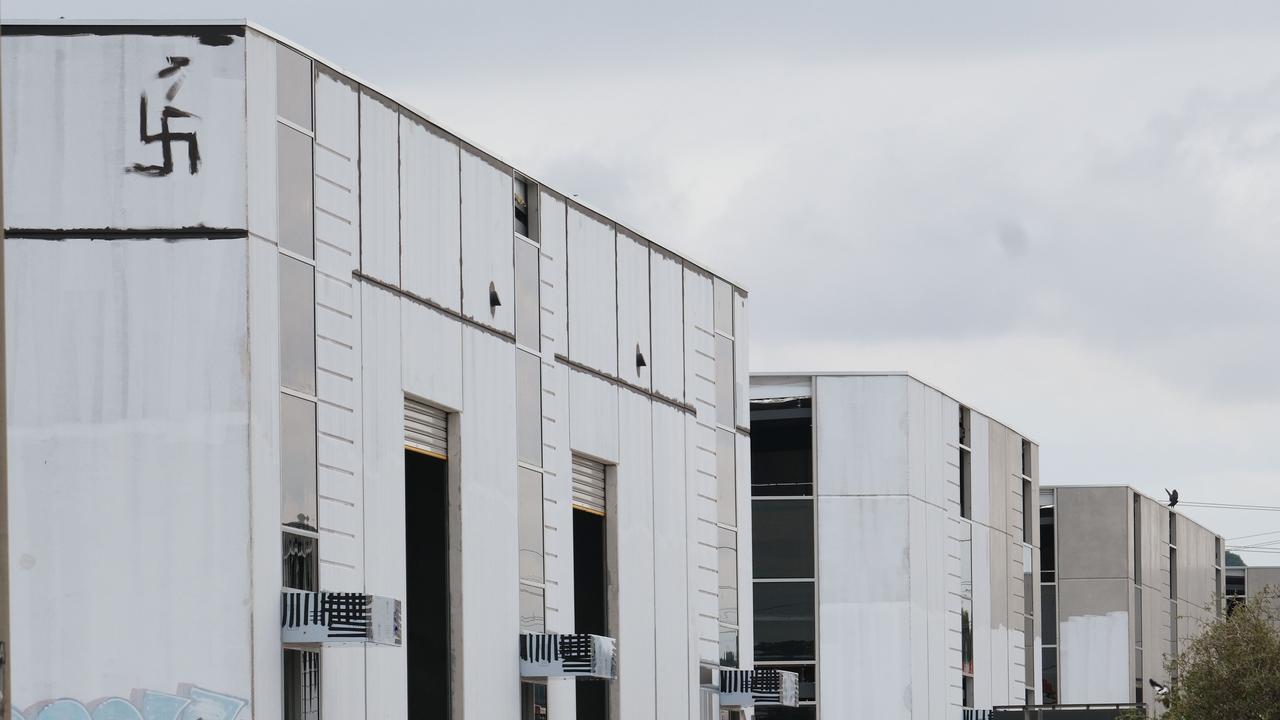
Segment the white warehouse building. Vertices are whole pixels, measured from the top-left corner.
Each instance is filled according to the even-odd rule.
[[[885,718],[920,720],[979,720],[998,707],[1036,705],[1039,701],[1040,596],[1038,578],[1038,445],[1006,426],[905,373],[755,373],[751,377],[754,633],[755,668],[783,668],[800,675],[799,707],[757,707],[758,720]]]
[[[749,715],[752,701],[786,700],[793,676],[728,672],[722,708],[722,670],[751,668],[752,592],[738,592],[738,578],[751,578],[746,292],[509,164],[261,27],[232,24],[8,24],[3,27],[4,191],[8,405],[10,647],[13,717],[28,720],[402,720],[406,718],[645,720]]]

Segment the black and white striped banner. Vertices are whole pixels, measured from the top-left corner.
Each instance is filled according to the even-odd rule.
[[[286,589],[282,591],[281,604],[282,641],[287,644],[315,644],[368,643],[400,646],[403,638],[401,605],[398,600],[359,593],[315,592]]]
[[[615,651],[614,639],[590,634],[569,634],[542,633],[538,634],[522,634],[520,638],[521,677],[583,677],[614,678]]]

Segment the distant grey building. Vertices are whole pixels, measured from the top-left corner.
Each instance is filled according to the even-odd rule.
[[[1126,486],[1043,487],[1040,492],[1041,583],[1043,634],[1043,690],[1046,704],[1152,702],[1153,682],[1166,686],[1171,682],[1164,668],[1164,658],[1191,637],[1201,624],[1223,609],[1223,538],[1159,502]]]
[[[1280,592],[1280,566],[1229,566],[1226,571],[1225,588],[1225,593],[1229,607],[1249,596],[1254,596],[1269,587],[1274,591]]]

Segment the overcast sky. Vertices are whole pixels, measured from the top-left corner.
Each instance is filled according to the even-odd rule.
[[[1180,489],[1183,500],[1280,505],[1280,45],[1280,4],[1272,0],[1231,2],[864,2],[654,1],[616,5],[600,2],[211,2],[4,0],[5,17],[248,17],[303,45],[524,169],[724,273],[751,291],[753,369],[907,370],[1040,442],[1044,483],[1127,483],[1161,499],[1164,487]],[[1188,514],[1229,538],[1280,529],[1280,513],[1186,509]],[[1280,555],[1252,554],[1251,564],[1280,564]]]

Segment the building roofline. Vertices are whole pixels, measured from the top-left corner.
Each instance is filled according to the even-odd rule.
[[[394,95],[302,45],[249,19],[212,19],[190,20],[169,19],[133,20],[121,19],[111,20],[75,19],[36,19],[0,20],[0,24],[7,26],[88,27],[99,26],[122,27],[242,27],[256,31],[307,56],[338,74],[381,96],[422,121],[449,135],[482,155],[513,170],[564,200],[604,219],[615,226],[616,230],[643,240],[677,257],[704,272],[725,281],[748,297],[749,291],[740,283],[716,271],[700,260],[655,240],[632,224],[624,222],[588,202],[559,190],[518,167],[496,152],[458,132],[420,109],[399,99]]]
[[[1023,433],[1007,423],[961,400],[953,394],[932,383],[923,380],[909,371],[901,370],[883,370],[881,371],[780,371],[751,372],[749,377],[774,378],[794,377],[800,378],[837,377],[905,377],[939,393],[978,414],[1011,430],[1038,447],[1040,443],[1031,436]]]
[[[1053,483],[1051,484],[1041,484],[1040,490],[1050,490],[1080,488],[1091,489],[1125,489],[1150,500],[1184,518],[1191,523],[1217,537],[1222,538],[1224,551],[1232,549],[1226,543],[1226,537],[1194,519],[1178,508],[1168,508],[1165,502],[1146,493],[1129,484],[1109,483],[1092,483],[1070,484]]]

